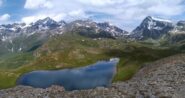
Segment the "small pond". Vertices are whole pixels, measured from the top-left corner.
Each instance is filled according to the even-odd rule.
[[[58,85],[62,86],[67,90],[73,90],[90,89],[95,88],[100,86],[102,87],[106,87],[110,85],[114,76],[116,72],[116,65],[118,64],[119,60],[118,58],[111,58],[113,59],[102,61],[98,61],[97,63],[84,67],[71,69],[55,70],[48,71],[46,70],[42,70],[30,72],[22,75],[17,81],[17,85],[31,86],[37,88],[45,88],[49,87],[53,85]]]

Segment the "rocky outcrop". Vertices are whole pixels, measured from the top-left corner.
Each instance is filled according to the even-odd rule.
[[[65,91],[64,88],[56,86],[52,86],[52,87],[46,89],[42,89],[27,87],[19,86],[5,90],[1,90],[0,93],[0,98],[184,98],[185,94],[185,54],[180,54],[178,55],[172,56],[155,62],[150,64],[146,64],[131,80],[125,82],[115,83],[110,87],[108,88],[99,87],[95,89],[75,91]]]
[[[185,55],[181,54],[182,55],[178,55],[170,57],[154,62],[155,63],[145,65],[133,78],[125,83],[116,83],[115,85],[119,91],[120,91],[135,97],[143,98],[185,98],[182,96],[185,96],[185,93],[183,93],[185,90]]]

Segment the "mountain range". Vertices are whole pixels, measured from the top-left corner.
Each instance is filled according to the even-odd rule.
[[[1,50],[12,51],[10,52],[17,51],[28,51],[32,49],[40,46],[46,40],[50,37],[56,34],[62,34],[66,32],[73,32],[73,31],[77,32],[81,35],[88,37],[95,38],[123,38],[127,40],[142,40],[142,41],[146,40],[149,42],[151,42],[147,40],[151,40],[160,42],[161,40],[170,43],[175,43],[183,41],[185,37],[185,21],[180,21],[176,23],[173,22],[169,20],[156,18],[151,16],[147,16],[138,27],[131,32],[126,31],[122,29],[107,22],[102,23],[98,23],[94,22],[91,20],[78,20],[68,23],[62,20],[62,21],[57,22],[52,19],[48,17],[44,19],[41,19],[35,22],[30,24],[20,23],[16,23],[4,25],[0,25],[0,43],[5,45],[1,45]],[[32,46],[28,45],[31,44],[36,44]],[[2,53],[1,51],[0,54]]]
[[[79,33],[81,35],[93,38],[107,38],[105,37],[112,38],[123,37],[123,36],[128,34],[128,32],[121,29],[106,22],[104,23],[97,23],[90,20],[80,20],[74,21],[70,23],[66,23],[65,21],[61,21],[57,22],[52,19],[48,17],[47,18],[40,20],[39,20],[34,23],[29,24],[27,25],[24,23],[17,23],[4,25],[0,25],[0,38],[1,50],[6,50],[0,53],[4,53],[5,51],[9,52],[22,51],[28,51],[33,49],[31,48],[35,48],[40,46],[46,40],[50,37],[57,34],[62,34],[66,32],[71,32],[75,31]],[[31,44],[32,44],[32,46],[28,46]]]

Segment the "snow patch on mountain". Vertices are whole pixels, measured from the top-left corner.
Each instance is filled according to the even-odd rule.
[[[152,19],[158,21],[164,22],[168,22],[172,23],[172,21],[170,20],[159,18],[151,16]]]

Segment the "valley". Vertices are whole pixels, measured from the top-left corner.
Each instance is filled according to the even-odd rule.
[[[138,30],[136,29],[133,33],[129,33],[115,26],[113,26],[108,23],[97,23],[90,20],[79,20],[68,23],[63,21],[57,22],[48,17],[42,20],[40,20],[27,26],[26,24],[13,24],[5,28],[7,26],[0,26],[0,36],[1,40],[0,51],[0,89],[8,88],[16,86],[16,81],[19,76],[25,73],[37,70],[56,70],[70,68],[75,68],[85,66],[96,62],[102,60],[113,58],[120,58],[120,61],[117,66],[117,73],[114,78],[113,82],[121,81],[125,81],[132,78],[133,75],[144,65],[166,57],[181,53],[183,53],[184,46],[183,39],[176,37],[184,34],[182,33],[175,33],[175,36],[169,36],[176,26],[172,27],[173,25],[168,22],[160,20],[156,20],[148,16],[141,25]],[[172,43],[170,39],[175,39],[177,40]],[[181,28],[178,32],[184,32]],[[138,38],[138,34],[144,38]],[[170,24],[170,29],[166,29]],[[161,28],[158,32],[156,28]],[[143,31],[147,30],[147,34]],[[154,35],[158,33],[161,35]],[[151,21],[153,23],[151,26]]]

